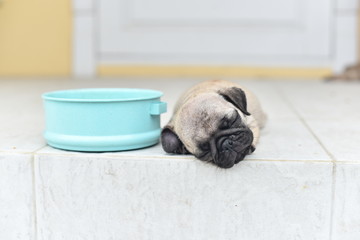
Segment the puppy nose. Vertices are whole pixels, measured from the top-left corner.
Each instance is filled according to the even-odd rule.
[[[223,148],[221,149],[226,150],[232,149],[233,144],[233,140],[231,139],[227,139],[223,142],[222,147]]]

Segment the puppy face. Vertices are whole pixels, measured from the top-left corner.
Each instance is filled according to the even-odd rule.
[[[173,127],[168,126],[164,128],[161,138],[163,147],[166,152],[177,153],[191,153],[201,160],[212,162],[223,168],[229,168],[240,161],[248,154],[256,150],[252,146],[253,134],[247,125],[247,119],[250,114],[246,111],[246,98],[244,92],[238,88],[234,88],[223,91],[199,94],[186,102],[178,111],[174,117],[173,122]]]

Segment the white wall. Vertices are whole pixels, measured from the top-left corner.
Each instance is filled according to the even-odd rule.
[[[202,0],[178,2],[176,8],[169,1],[157,0],[150,1],[136,0],[102,0],[96,1],[75,0],[74,5],[74,50],[73,73],[77,76],[95,76],[97,65],[140,65],[230,65],[243,66],[331,68],[339,72],[345,65],[356,62],[357,42],[356,32],[357,12],[357,0],[341,0],[335,2],[331,0],[306,1],[300,0],[244,1],[218,0],[206,1]]]

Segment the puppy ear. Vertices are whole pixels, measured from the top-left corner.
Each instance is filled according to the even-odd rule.
[[[235,87],[230,88],[224,89],[219,91],[219,93],[224,99],[232,104],[242,112],[246,115],[250,115],[250,114],[247,110],[247,100],[245,94],[245,93],[242,89]]]
[[[187,149],[186,149],[184,145],[176,134],[171,128],[167,126],[167,127],[164,128],[161,133],[161,140],[162,146],[165,152],[170,153],[183,154],[187,154],[189,153]]]

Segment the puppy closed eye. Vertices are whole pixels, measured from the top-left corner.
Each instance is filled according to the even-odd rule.
[[[222,120],[222,121],[219,126],[219,130],[220,129],[224,130],[229,128],[231,127],[231,123],[229,119],[226,119]]]
[[[231,128],[234,124],[236,124],[240,117],[238,114],[239,113],[235,113],[234,115],[229,118],[228,117],[224,117],[221,122],[219,126],[219,129],[224,130]]]
[[[204,151],[209,151],[210,149],[210,144],[207,142],[203,142],[205,143],[201,143],[199,146],[200,149]]]

